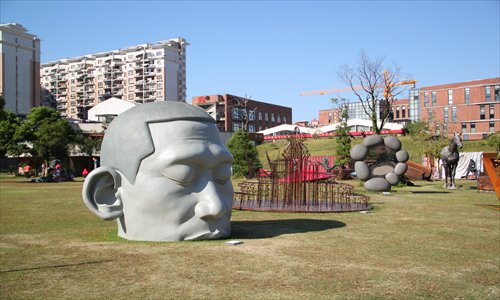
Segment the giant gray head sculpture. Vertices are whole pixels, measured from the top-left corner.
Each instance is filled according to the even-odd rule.
[[[106,220],[117,220],[119,237],[131,240],[154,241],[170,241],[223,238],[230,235],[231,228],[230,223],[233,189],[231,181],[231,171],[232,155],[224,146],[214,120],[203,109],[183,103],[166,101],[139,105],[124,112],[114,119],[107,130],[101,148],[101,166],[88,174],[83,186],[82,197],[87,207],[100,218]]]

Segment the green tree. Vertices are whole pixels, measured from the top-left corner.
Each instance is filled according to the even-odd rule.
[[[350,162],[351,138],[347,124],[349,116],[348,111],[348,104],[346,98],[333,98],[330,100],[334,103],[338,104],[340,117],[340,125],[336,131],[336,140],[337,138],[336,152],[335,167],[339,167],[343,168]]]
[[[499,152],[500,154],[500,134],[499,132],[495,132],[497,133],[492,134],[486,139],[483,142],[483,144],[492,148],[496,150],[498,154]]]
[[[252,175],[253,169],[260,164],[258,157],[257,158],[258,153],[256,148],[250,139],[247,133],[240,129],[239,128],[232,136],[229,140],[226,145],[233,156],[234,160],[232,165],[233,173],[233,177],[242,177]]]
[[[405,130],[412,140],[416,148],[416,154],[418,157],[425,156],[430,156],[438,158],[442,149],[449,144],[449,139],[446,135],[435,135],[431,134],[430,127],[429,123],[420,121],[409,122],[405,124]]]
[[[18,129],[15,135],[17,140],[24,140],[32,145],[31,153],[43,157],[47,162],[51,159],[56,158],[66,158],[68,151],[68,146],[74,142],[75,133],[68,122],[60,117],[58,112],[52,108],[41,106],[32,109],[25,120]]]
[[[101,149],[102,140],[100,139],[93,139],[85,135],[81,134],[76,134],[74,138],[74,146],[76,146],[80,152],[86,156],[87,158],[87,167],[89,168],[91,167],[91,163],[90,158],[93,154]]]
[[[21,140],[17,139],[15,134],[22,122],[20,118],[13,112],[1,110],[0,113],[0,157],[4,157],[7,155],[19,156],[21,154],[27,151],[26,144]]]

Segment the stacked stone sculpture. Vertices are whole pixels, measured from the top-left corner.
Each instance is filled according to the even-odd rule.
[[[350,155],[353,160],[356,161],[354,167],[356,175],[360,180],[365,181],[364,186],[367,190],[376,191],[391,191],[391,186],[399,183],[400,177],[404,175],[408,168],[406,163],[409,159],[409,155],[407,151],[401,149],[401,142],[396,138],[388,135],[385,139],[378,135],[373,135],[365,138],[362,144],[355,145],[351,150]]]

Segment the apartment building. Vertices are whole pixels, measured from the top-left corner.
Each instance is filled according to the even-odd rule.
[[[204,109],[216,120],[217,126],[220,131],[227,131],[232,132],[245,127],[248,132],[256,132],[282,124],[291,124],[292,120],[292,108],[253,100],[229,94],[215,95],[196,96],[192,98],[192,104],[200,107]]]
[[[186,48],[189,44],[182,38],[176,38],[152,44],[144,44],[107,52],[85,55],[81,57],[63,59],[42,64],[41,73],[42,100],[55,102],[61,115],[68,118],[86,120],[88,110],[100,102],[112,97],[136,103],[145,103],[159,101],[173,101],[186,102]]]
[[[448,134],[454,132],[462,132],[464,140],[473,140],[482,139],[495,132],[500,131],[500,77],[423,87],[419,89],[410,92],[410,111],[414,110],[418,113],[410,114],[412,120],[428,121],[432,129],[436,134]]]
[[[40,40],[36,35],[29,33],[22,25],[13,23],[7,24],[0,24],[0,72],[1,76],[0,83],[0,93],[4,98],[6,102],[5,109],[13,112],[19,115],[27,115],[33,106],[40,106]]]

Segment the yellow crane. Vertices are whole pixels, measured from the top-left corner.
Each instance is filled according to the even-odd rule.
[[[411,85],[414,89],[417,81],[413,79],[399,81],[399,82],[390,83],[389,75],[388,71],[384,71],[384,84],[377,86],[384,89],[384,99],[388,99],[392,98],[390,88],[396,86],[407,85]],[[348,92],[354,90],[361,90],[364,88],[361,86],[355,86],[351,87],[341,88],[340,89],[320,90],[310,91],[301,93],[300,96],[318,95],[322,95],[331,93],[335,93]]]

